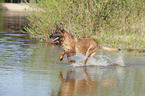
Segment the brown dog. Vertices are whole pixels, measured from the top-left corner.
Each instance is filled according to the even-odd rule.
[[[115,48],[111,48],[105,47],[98,43],[94,40],[91,38],[77,38],[72,35],[65,30],[64,29],[62,25],[62,23],[60,23],[60,27],[56,26],[56,30],[55,30],[54,34],[50,35],[50,39],[51,38],[55,39],[53,38],[57,32],[57,35],[59,32],[60,36],[59,34],[60,39],[59,37],[59,42],[61,42],[62,48],[64,50],[60,56],[60,61],[63,60],[63,56],[66,54],[67,54],[68,62],[75,62],[75,61],[70,59],[70,55],[74,55],[81,54],[86,52],[86,56],[84,61],[83,64],[86,64],[87,61],[90,56],[93,56],[99,47],[103,48],[104,50],[113,51],[118,51],[121,49]]]

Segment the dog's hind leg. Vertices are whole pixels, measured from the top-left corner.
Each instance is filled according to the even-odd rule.
[[[95,48],[90,48],[87,50],[85,59],[83,63],[83,64],[87,64],[86,63],[89,57],[94,55],[96,52],[98,48],[97,47]]]

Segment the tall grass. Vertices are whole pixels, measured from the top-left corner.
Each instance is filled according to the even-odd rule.
[[[5,0],[0,0],[0,3],[3,3],[4,1]]]
[[[41,40],[48,41],[48,36],[52,33],[55,28],[55,24],[59,24],[61,21],[69,32],[77,37],[81,38],[84,37],[90,37],[98,40],[98,42],[102,43],[107,46],[114,47],[119,47],[121,46],[125,48],[134,48],[136,49],[145,48],[145,1],[143,0],[41,0],[36,2],[38,2],[39,3],[34,3],[34,2],[30,4],[33,8],[38,9],[37,11],[29,11],[28,13],[30,14],[28,18],[30,22],[29,27],[25,27],[26,31],[28,31],[31,36],[37,38]]]

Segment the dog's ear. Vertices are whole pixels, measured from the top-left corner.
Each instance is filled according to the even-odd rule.
[[[63,30],[64,30],[63,27],[62,23],[60,23],[60,29]]]

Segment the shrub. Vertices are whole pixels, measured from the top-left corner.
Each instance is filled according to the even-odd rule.
[[[34,8],[38,10],[36,11],[29,11],[28,13],[30,14],[28,18],[30,22],[29,27],[24,28],[29,32],[30,36],[34,37],[39,39],[49,41],[48,36],[52,33],[55,28],[55,24],[63,23],[69,32],[77,37],[91,37],[100,41],[98,42],[105,42],[105,44],[107,44],[111,46],[118,47],[120,43],[124,44],[126,42],[131,42],[129,41],[134,35],[135,37],[140,35],[142,37],[138,40],[145,41],[143,35],[145,35],[145,27],[144,23],[145,19],[145,5],[144,0],[41,0],[36,3],[30,3],[30,5]],[[132,36],[127,40],[122,40],[127,36]]]

